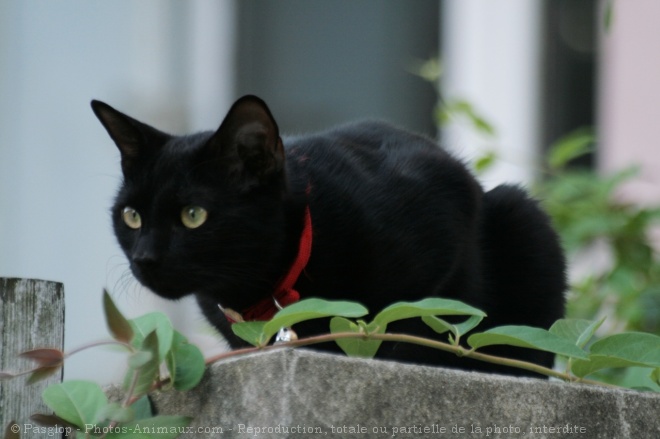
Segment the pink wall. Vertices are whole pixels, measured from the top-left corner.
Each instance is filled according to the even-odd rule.
[[[609,33],[602,35],[603,50],[600,91],[600,132],[602,149],[599,156],[599,167],[606,172],[617,170],[635,164],[642,166],[639,178],[625,188],[622,195],[629,200],[656,205],[660,204],[660,0],[614,0],[614,12],[612,25]]]

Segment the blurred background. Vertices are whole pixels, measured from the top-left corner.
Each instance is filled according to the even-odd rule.
[[[9,0],[0,2],[0,276],[50,279],[66,284],[66,348],[107,337],[102,315],[101,292],[105,286],[129,317],[159,308],[170,314],[176,327],[212,352],[224,348],[191,302],[165,303],[143,289],[129,276],[127,263],[112,235],[109,209],[120,180],[119,153],[89,108],[90,99],[100,99],[143,121],[175,134],[217,127],[234,99],[250,92],[266,99],[284,133],[300,133],[359,118],[380,118],[439,139],[444,146],[471,163],[488,189],[504,181],[522,183],[543,199],[561,229],[575,268],[572,312],[581,317],[615,314],[613,326],[657,332],[660,318],[660,272],[651,242],[660,198],[659,110],[660,94],[660,3],[655,0],[620,1],[574,0],[416,0],[334,0],[196,0],[88,1]],[[65,366],[65,378],[120,379],[125,356],[98,349],[72,358]],[[633,164],[639,168],[621,176]]]

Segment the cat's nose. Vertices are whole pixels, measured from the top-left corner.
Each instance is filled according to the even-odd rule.
[[[156,268],[159,264],[159,259],[154,252],[141,252],[133,255],[132,261],[142,269],[151,269]]]
[[[142,239],[137,242],[135,247],[130,255],[130,267],[134,276],[144,285],[154,288],[154,282],[162,276],[162,258],[160,253],[155,249],[149,239]]]
[[[131,259],[141,270],[151,270],[157,267],[160,263],[160,258],[158,252],[155,250],[151,239],[145,239],[138,241],[137,245],[133,252]]]

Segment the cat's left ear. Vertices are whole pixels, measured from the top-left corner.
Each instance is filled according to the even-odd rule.
[[[284,163],[284,150],[278,127],[270,111],[264,101],[255,96],[248,95],[241,98],[234,103],[221,125],[208,142],[207,147],[233,182],[237,184],[243,192],[264,184],[271,184],[278,181],[283,181]]]

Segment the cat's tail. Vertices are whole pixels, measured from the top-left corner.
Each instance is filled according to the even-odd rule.
[[[547,328],[564,315],[566,282],[566,265],[558,236],[552,227],[550,218],[526,192],[516,186],[502,185],[484,194],[481,230],[482,268],[484,275],[484,295],[487,301],[486,311],[493,316],[493,320],[487,318],[488,326],[513,325],[523,325]],[[552,362],[551,357],[535,357],[532,353],[530,360],[547,364]]]

